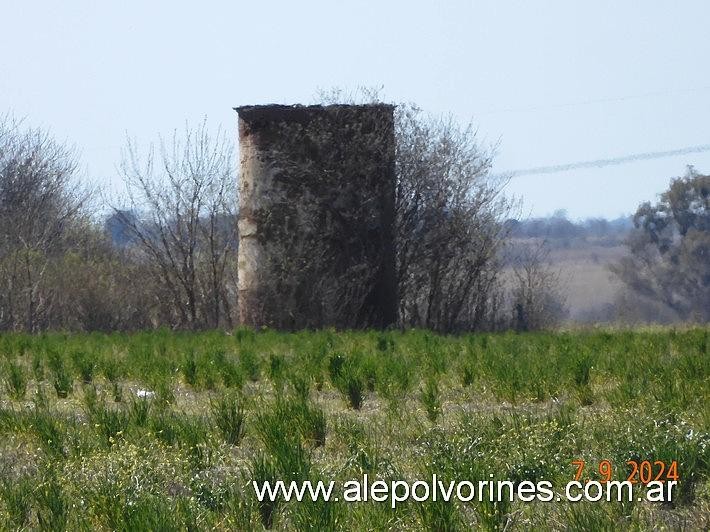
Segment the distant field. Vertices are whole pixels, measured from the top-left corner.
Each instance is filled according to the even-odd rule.
[[[285,334],[239,330],[234,333],[144,333],[132,335],[2,335],[0,348],[0,529],[89,530],[328,530],[528,530],[707,529],[710,524],[710,328],[524,334],[480,334],[446,338],[425,332],[324,332]],[[630,472],[626,461],[676,463],[679,483],[672,503],[628,502],[623,503],[513,502],[407,502],[392,510],[387,502],[257,502],[251,480],[346,480],[363,478],[413,481],[418,479],[471,480],[551,481],[557,494],[576,474],[575,459],[587,462],[582,478],[603,479],[598,466],[605,459],[611,461],[611,479],[625,480]]]
[[[607,247],[591,244],[585,247],[574,249],[554,249],[549,256],[554,268],[559,269],[562,291],[566,296],[571,320],[583,320],[590,315],[597,314],[607,305],[613,304],[615,299],[623,285],[609,270],[609,265],[616,262],[627,253],[626,248],[622,246]],[[606,316],[608,320],[613,316]]]
[[[618,318],[609,311],[624,286],[608,267],[626,255],[627,249],[622,245],[601,245],[591,240],[577,239],[571,241],[569,247],[564,247],[560,241],[549,241],[547,245],[550,251],[546,261],[553,271],[559,274],[559,290],[565,300],[569,312],[568,321],[582,323],[613,322]],[[517,238],[512,241],[513,255],[523,247],[539,245],[543,240],[534,238],[524,239]],[[508,283],[513,279],[510,268],[505,269],[502,276]]]

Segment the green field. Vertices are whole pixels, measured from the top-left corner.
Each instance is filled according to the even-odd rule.
[[[258,530],[265,526],[280,530],[463,530],[473,527],[495,530],[707,529],[710,524],[710,328],[513,334],[480,334],[451,337],[422,332],[306,332],[290,334],[240,329],[234,332],[60,335],[4,335],[0,337],[0,524],[1,530]],[[436,475],[446,480],[550,480],[557,491],[575,476],[574,459],[588,463],[584,475],[595,479],[599,462],[610,460],[614,479],[627,479],[627,460],[677,462],[679,483],[672,503],[469,502],[406,502],[392,510],[387,502],[295,502],[257,503],[251,480],[358,480],[366,473],[374,479],[415,481]]]

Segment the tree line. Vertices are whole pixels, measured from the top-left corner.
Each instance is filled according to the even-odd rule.
[[[621,216],[615,219],[595,218],[590,218],[576,222],[568,219],[566,211],[560,210],[547,217],[537,217],[520,220],[507,220],[511,237],[529,239],[533,238],[546,239],[553,245],[560,247],[569,246],[580,240],[592,241],[599,245],[612,246],[622,244],[633,228],[633,216]]]
[[[213,135],[205,122],[144,148],[127,140],[118,169],[127,189],[126,196],[98,208],[98,193],[79,183],[77,151],[42,131],[6,115],[0,122],[0,331],[84,330],[134,330],[164,327],[189,330],[236,327],[237,270],[236,169],[233,144],[222,130]],[[398,295],[398,325],[450,332],[469,330],[531,329],[553,327],[565,316],[564,299],[555,273],[547,264],[543,248],[505,259],[511,274],[504,274],[503,251],[519,226],[510,223],[518,205],[504,194],[506,180],[490,172],[496,148],[481,145],[472,126],[460,127],[452,118],[428,116],[412,104],[396,107],[396,176],[395,248]],[[620,264],[619,275],[643,297],[668,300],[678,312],[689,318],[708,316],[702,303],[684,303],[697,292],[707,294],[708,176],[686,175],[687,192],[668,192],[661,207],[642,206],[634,219],[634,235],[648,235],[629,244],[640,262],[662,264],[659,271]],[[329,287],[334,302],[349,297],[341,288],[354,286],[346,282]],[[674,267],[686,277],[683,290],[672,288]],[[282,273],[282,284],[298,273],[286,264]],[[690,217],[677,213],[679,204],[695,213]],[[669,213],[678,217],[678,224],[668,222]],[[687,268],[673,266],[692,259]]]

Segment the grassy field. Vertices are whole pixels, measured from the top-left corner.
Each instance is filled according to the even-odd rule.
[[[0,343],[0,530],[248,530],[252,529],[455,530],[476,527],[493,530],[707,529],[710,524],[710,329],[601,331],[444,337],[425,332],[307,332],[292,334],[238,330],[233,334],[160,332],[129,335],[2,335]],[[388,503],[300,502],[257,503],[250,480],[359,479],[366,472],[371,478],[413,480],[438,477],[453,480],[550,480],[557,491],[575,476],[574,460],[586,460],[592,479],[601,460],[611,460],[615,479],[628,477],[627,460],[677,461],[680,481],[673,503],[462,502],[407,502],[392,510]]]

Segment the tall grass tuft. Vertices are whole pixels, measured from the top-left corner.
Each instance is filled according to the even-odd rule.
[[[19,401],[24,399],[27,391],[27,378],[21,365],[16,363],[9,363],[8,366],[6,382],[9,394],[12,398]]]
[[[149,419],[149,415],[151,407],[151,402],[146,396],[141,398],[133,398],[128,405],[128,417],[131,424],[140,427],[146,426]]]
[[[39,353],[35,352],[32,357],[32,369],[34,377],[36,382],[40,382],[44,380],[45,376],[44,367],[42,357]]]
[[[101,366],[101,370],[103,374],[109,382],[113,384],[118,382],[123,375],[123,371],[121,365],[118,360],[114,357],[106,356],[102,361]]]
[[[52,473],[50,478],[41,483],[35,493],[36,510],[39,529],[45,531],[51,531],[64,532],[67,528],[69,517],[70,504],[59,482]]]
[[[93,381],[96,364],[96,361],[94,356],[87,352],[82,350],[72,352],[72,360],[80,378],[84,384],[89,384]]]
[[[160,408],[165,408],[175,402],[175,395],[173,387],[172,377],[168,376],[166,377],[156,379],[153,383],[153,387],[155,392],[156,406]]]
[[[272,353],[269,357],[269,376],[272,381],[276,383],[282,380],[286,368],[286,364],[285,359],[283,355],[279,354]]]
[[[342,371],[345,364],[345,358],[342,354],[336,353],[330,356],[328,364],[328,370],[330,378],[332,384],[336,386],[342,375]]]
[[[226,360],[219,366],[219,373],[221,377],[223,385],[227,388],[232,388],[241,389],[244,383],[245,377],[244,373],[239,365],[230,360]]]
[[[179,415],[173,412],[168,412],[162,411],[156,414],[152,414],[148,423],[151,432],[156,439],[168,445],[182,447],[195,450],[196,453],[201,453],[200,449],[209,438],[209,426],[202,417]]]
[[[91,420],[97,430],[103,437],[105,443],[109,446],[113,446],[119,438],[124,435],[129,425],[130,419],[127,413],[118,409],[112,409],[103,404],[98,404],[91,417]]]
[[[416,504],[416,508],[421,521],[422,529],[428,531],[437,532],[441,531],[446,532],[455,532],[459,530],[465,530],[467,527],[462,526],[461,520],[453,500],[446,501],[441,499],[438,499]]]
[[[341,389],[346,396],[351,407],[356,410],[360,410],[364,399],[365,384],[361,376],[354,373],[350,373],[342,379]]]
[[[244,373],[250,381],[255,382],[259,381],[261,369],[258,358],[253,348],[242,347],[240,351],[240,365]]]
[[[589,384],[593,361],[591,356],[587,355],[576,360],[573,373],[574,381],[577,386],[585,386]]]
[[[197,383],[198,373],[198,368],[196,360],[193,352],[190,352],[185,358],[181,368],[185,382],[191,386],[195,387]]]
[[[296,396],[299,400],[305,402],[309,400],[310,394],[310,383],[309,379],[305,376],[299,373],[294,373],[290,380],[291,385]]]
[[[566,530],[584,532],[592,530],[602,532],[612,532],[622,528],[615,518],[608,513],[604,505],[600,503],[589,503],[581,502],[570,505],[566,512],[566,519],[567,525]]]
[[[57,396],[61,398],[67,398],[69,394],[73,391],[73,383],[70,375],[66,371],[63,367],[55,371],[53,381],[53,385],[55,389]]]
[[[66,398],[73,390],[73,380],[70,374],[65,367],[64,360],[59,353],[53,351],[50,355],[49,362],[53,375],[53,381],[52,383],[59,398]]]
[[[301,480],[306,478],[310,469],[310,461],[302,442],[302,430],[301,425],[295,415],[293,405],[280,400],[275,403],[270,410],[266,410],[257,416],[255,422],[255,428],[265,448],[274,460],[279,472],[285,480]]]
[[[442,410],[440,397],[440,393],[437,381],[432,375],[426,381],[425,385],[421,393],[420,399],[425,409],[428,419],[433,423],[435,423],[440,415]]]
[[[475,370],[472,363],[466,363],[462,364],[461,373],[461,379],[463,387],[468,387],[472,385],[474,381],[475,377]]]
[[[29,523],[32,507],[33,491],[36,485],[28,476],[14,481],[4,478],[0,484],[0,502],[3,500],[9,522],[5,524],[10,526],[7,529],[24,530]]]
[[[267,456],[260,455],[251,460],[250,475],[249,481],[254,483],[261,488],[267,481],[273,486],[280,478],[279,472],[273,462]],[[272,501],[269,497],[264,497],[262,501],[257,501],[257,505],[260,521],[263,527],[268,530],[272,529],[281,501],[279,497]]]
[[[339,530],[343,530],[343,513],[341,504],[333,501],[326,501],[320,498],[314,501],[310,497],[306,497],[293,508],[292,516],[292,520],[296,530],[314,530],[327,532]],[[311,479],[311,482],[316,483],[318,479]]]
[[[123,400],[123,388],[119,382],[113,382],[111,388],[112,396],[114,403],[121,403]]]
[[[97,390],[95,386],[85,386],[83,390],[83,399],[85,410],[88,416],[91,417],[95,411],[99,400]]]
[[[321,408],[315,406],[311,406],[304,402],[302,404],[299,423],[300,423],[302,436],[308,442],[315,447],[325,446],[326,441],[327,425],[325,413]]]
[[[181,529],[178,522],[178,516],[174,508],[169,499],[150,494],[142,494],[133,498],[130,505],[125,505],[122,509],[122,518],[121,529],[125,530],[136,531],[143,530],[147,531],[160,530],[177,530]]]
[[[503,497],[498,501],[492,502],[484,497],[482,502],[479,502],[476,509],[479,524],[482,529],[496,532],[506,530],[510,519],[511,504],[507,497]]]
[[[211,402],[211,413],[213,421],[223,439],[230,445],[238,445],[243,437],[245,429],[245,411],[242,402],[233,396],[226,396]]]

